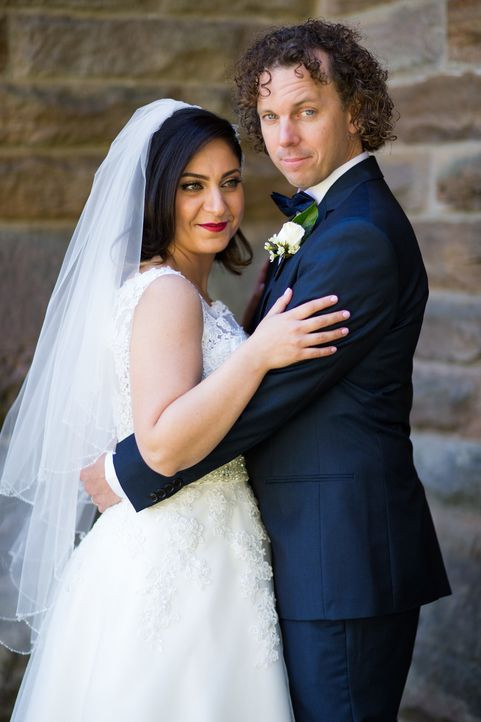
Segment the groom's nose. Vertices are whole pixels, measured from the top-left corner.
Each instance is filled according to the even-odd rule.
[[[289,118],[281,118],[279,124],[279,129],[278,142],[280,146],[285,147],[293,145],[298,142],[298,134],[297,129],[294,122]]]

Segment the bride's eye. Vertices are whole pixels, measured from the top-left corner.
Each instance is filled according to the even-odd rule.
[[[192,181],[190,182],[181,184],[180,188],[183,190],[188,191],[194,191],[201,190],[202,186],[200,182],[196,181]]]
[[[223,182],[222,187],[233,189],[237,188],[242,182],[242,179],[239,177],[232,177],[234,178],[230,178]]]

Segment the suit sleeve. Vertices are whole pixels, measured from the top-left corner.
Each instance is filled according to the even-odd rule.
[[[332,356],[307,361],[269,372],[245,410],[225,437],[211,453],[199,463],[171,477],[165,477],[149,468],[140,455],[133,435],[119,443],[114,460],[115,469],[121,484],[135,508],[140,510],[170,496],[183,487],[252,448],[272,434],[292,416],[302,410],[313,397],[323,393],[335,384],[371,350],[392,324],[396,312],[398,291],[398,270],[395,252],[389,239],[374,225],[358,219],[347,219],[343,224],[307,240],[293,290],[292,307],[318,297],[335,293],[339,298],[338,308],[347,308],[351,314],[348,324],[350,331],[348,336],[337,342],[338,352]]]

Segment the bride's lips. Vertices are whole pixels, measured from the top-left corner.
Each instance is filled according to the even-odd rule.
[[[227,222],[221,222],[219,223],[212,223],[200,224],[199,223],[200,227],[204,228],[209,231],[215,232],[219,232],[223,231],[226,227],[227,226]]]

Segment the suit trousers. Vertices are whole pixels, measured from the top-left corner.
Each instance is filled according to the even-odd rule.
[[[306,621],[280,620],[283,636],[285,659],[289,676],[290,688],[296,722],[396,722],[398,711],[412,656],[419,616],[419,607],[405,612],[377,617],[338,621],[322,620]]]

